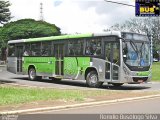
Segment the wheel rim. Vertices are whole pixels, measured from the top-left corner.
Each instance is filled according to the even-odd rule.
[[[91,77],[90,75],[90,83],[92,84],[96,84],[98,79],[97,80],[97,76],[96,75],[92,75]]]
[[[35,78],[36,74],[35,70],[31,69],[30,72],[30,78],[33,79]]]

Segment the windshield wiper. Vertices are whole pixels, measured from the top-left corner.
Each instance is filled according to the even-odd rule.
[[[141,57],[140,58],[142,57],[142,48],[144,44],[144,42],[143,42],[140,48],[140,51],[139,52],[141,53]]]
[[[137,47],[135,43],[131,40],[130,41],[131,45],[134,50],[135,51],[137,55],[139,55],[138,52],[139,52]]]

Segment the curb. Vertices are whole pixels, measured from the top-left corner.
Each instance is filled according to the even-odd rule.
[[[156,95],[152,95],[140,97],[128,98],[118,99],[114,100],[102,101],[95,102],[85,103],[77,104],[69,105],[61,106],[49,107],[37,108],[33,109],[19,110],[14,111],[0,112],[0,114],[4,114],[2,115],[9,114],[19,114],[33,112],[47,111],[50,110],[57,110],[69,108],[79,107],[86,106],[96,105],[105,104],[120,102],[128,101],[137,100],[143,99],[152,98],[160,97],[160,94]]]

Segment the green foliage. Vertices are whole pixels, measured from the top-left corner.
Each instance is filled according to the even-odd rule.
[[[160,73],[159,75],[160,71],[160,62],[154,62],[152,66],[152,80],[155,81],[160,81]]]
[[[0,0],[0,24],[3,24],[7,22],[11,19],[11,14],[9,10],[9,7],[10,5],[9,1],[4,0]]]
[[[2,87],[1,85],[0,90],[0,105],[9,105],[13,104],[28,103],[34,101],[42,101],[57,100],[61,100],[70,101],[68,100],[77,101],[82,101],[84,100],[84,96],[81,91],[80,93],[78,90],[68,90],[50,89],[45,89],[35,88],[37,89],[31,88],[27,88],[9,87]]]
[[[21,19],[23,20],[14,21],[16,22],[11,22],[6,24],[2,27],[0,27],[0,49],[5,48],[7,44],[8,40],[23,39],[31,38],[42,37],[52,36],[59,35],[61,34],[60,30],[61,29],[56,26],[56,25],[48,23],[44,21],[36,21],[32,19]]]
[[[20,20],[6,24],[5,24],[3,28],[1,37],[7,41],[9,40],[22,39],[32,38],[41,37],[52,36],[59,35],[60,33],[60,28],[59,28],[53,24],[50,24],[46,22],[42,21],[36,21],[32,19],[24,19]]]
[[[159,55],[155,49],[153,49],[153,58],[155,58],[159,59]]]

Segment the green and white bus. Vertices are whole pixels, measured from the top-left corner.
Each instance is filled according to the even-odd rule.
[[[127,32],[111,31],[109,32],[84,34],[66,35],[46,37],[25,39],[15,40],[8,41],[7,71],[17,74],[28,74],[30,80],[34,80],[44,78],[46,77],[55,80],[59,79],[86,80],[87,85],[91,87],[99,87],[105,82],[118,86],[122,85],[125,83],[139,83],[146,82],[150,81],[151,77],[151,59],[150,42],[147,36],[142,34],[133,33]]]

